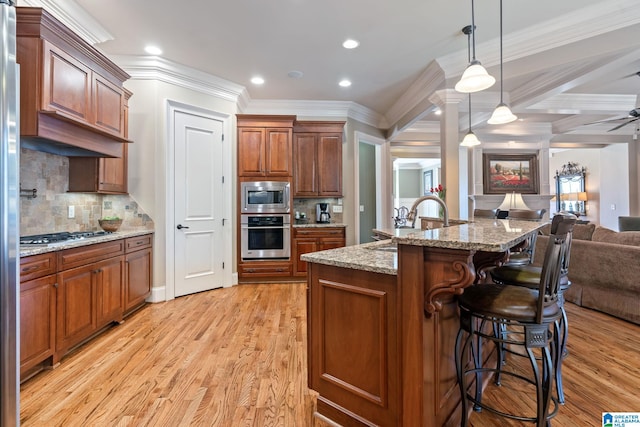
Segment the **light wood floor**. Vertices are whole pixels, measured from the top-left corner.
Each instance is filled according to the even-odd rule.
[[[325,426],[312,418],[316,395],[306,388],[305,284],[280,284],[275,285],[244,285],[183,297],[169,302],[149,305],[126,320],[64,359],[58,368],[41,373],[23,384],[21,394],[21,421],[23,426],[287,426]],[[569,345],[570,356],[564,362],[564,380],[567,403],[553,422],[554,426],[601,426],[601,412],[606,411],[640,411],[640,326],[568,304],[571,333]],[[486,397],[499,400],[510,408],[522,406],[528,400],[505,385]],[[475,427],[517,425],[483,412],[471,416],[471,424]],[[509,366],[519,366],[514,359]]]

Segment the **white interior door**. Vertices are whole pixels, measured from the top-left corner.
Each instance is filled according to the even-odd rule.
[[[175,201],[174,231],[175,253],[175,297],[212,289],[223,286],[223,255],[224,243],[222,233],[224,208],[223,185],[223,123],[218,120],[184,112],[177,111],[175,115],[175,185],[174,189]]]

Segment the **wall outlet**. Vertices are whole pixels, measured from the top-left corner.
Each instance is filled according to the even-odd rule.
[[[71,206],[68,206],[68,218],[75,218],[75,207],[73,205],[69,205]]]
[[[363,212],[365,211],[365,207],[364,205],[360,205],[359,210],[361,211],[359,212]]]
[[[338,205],[333,205],[332,207],[333,213],[342,213],[343,211],[343,207]]]

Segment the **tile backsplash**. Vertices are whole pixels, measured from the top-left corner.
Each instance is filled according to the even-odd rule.
[[[20,236],[65,231],[83,231],[100,230],[98,219],[107,216],[118,216],[123,219],[122,230],[153,229],[153,221],[129,195],[103,195],[92,193],[68,193],[69,159],[65,157],[21,148],[20,187],[24,190],[37,190],[35,198],[20,197]],[[69,206],[74,206],[74,218],[68,218]]]
[[[343,213],[334,213],[331,206],[338,205],[339,198],[314,198],[310,199],[304,198],[294,198],[294,202],[292,212],[292,222],[295,212],[303,213],[304,212],[310,223],[315,223],[316,217],[316,205],[319,203],[329,203],[329,210],[331,217],[331,223],[343,223]]]

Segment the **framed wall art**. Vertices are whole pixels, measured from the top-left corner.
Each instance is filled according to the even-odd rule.
[[[538,169],[538,162],[536,154],[485,154],[483,156],[483,180],[484,194],[503,194],[513,192],[527,194],[539,194]]]

